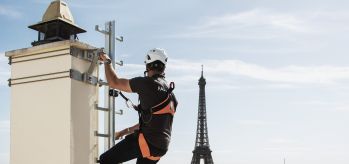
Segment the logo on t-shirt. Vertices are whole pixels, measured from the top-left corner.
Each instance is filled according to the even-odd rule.
[[[166,92],[165,88],[161,86],[158,86],[158,90],[157,88],[158,91],[162,91]]]

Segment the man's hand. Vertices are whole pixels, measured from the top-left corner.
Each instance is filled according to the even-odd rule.
[[[119,140],[120,139],[124,136],[131,133],[130,128],[127,128],[118,132],[115,132],[115,140]]]
[[[111,64],[111,60],[108,55],[107,55],[103,52],[101,52],[98,54],[100,62],[101,61],[104,62],[105,66],[105,72],[107,80],[108,83],[111,88],[118,89],[122,91],[128,92],[132,92],[131,87],[130,89],[129,81],[128,79],[118,78]]]
[[[110,60],[111,60],[108,55],[105,55],[107,54],[100,52],[102,53],[97,54],[99,55],[99,60],[103,62]]]
[[[121,139],[122,137],[129,134],[134,133],[135,130],[139,130],[139,124],[137,124],[133,126],[120,131],[115,133],[115,140]]]
[[[118,140],[122,138],[122,137],[126,134],[122,133],[122,131],[118,131],[120,132],[116,132],[115,135],[115,140]]]

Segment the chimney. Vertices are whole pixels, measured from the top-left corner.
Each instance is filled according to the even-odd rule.
[[[96,164],[96,160],[99,156],[98,151],[98,113],[96,104],[99,104],[99,70],[97,58],[97,48],[91,45],[76,40],[78,34],[86,31],[75,25],[66,3],[58,0],[51,2],[43,17],[42,21],[29,27],[39,32],[39,36],[38,41],[33,42],[31,47],[4,52],[9,59],[11,71],[11,78],[8,80],[11,94],[10,141],[10,164]]]
[[[77,40],[77,34],[87,32],[74,23],[73,17],[68,7],[67,3],[60,0],[56,0],[51,2],[44,15],[43,16],[42,21],[36,24],[28,26],[28,28],[38,31],[38,40],[31,43],[33,47],[34,46],[58,41],[67,40]]]

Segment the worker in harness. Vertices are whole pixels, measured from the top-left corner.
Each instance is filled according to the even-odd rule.
[[[150,50],[146,55],[145,62],[146,66],[146,70],[144,73],[145,77],[137,77],[130,79],[119,78],[115,72],[111,65],[111,59],[104,53],[100,54],[99,60],[103,61],[105,64],[105,72],[108,83],[110,87],[121,91],[137,93],[139,97],[140,104],[138,106],[133,105],[134,109],[139,113],[139,120],[138,124],[115,133],[116,139],[126,136],[125,138],[100,156],[100,164],[115,164],[131,160],[137,158],[137,164],[154,164],[158,162],[163,155],[167,152],[170,141],[173,117],[178,103],[172,91],[174,88],[174,84],[172,81],[169,86],[165,79],[165,74],[164,72],[168,58],[165,51],[162,49],[156,48]],[[127,100],[128,100],[125,96],[121,96]]]

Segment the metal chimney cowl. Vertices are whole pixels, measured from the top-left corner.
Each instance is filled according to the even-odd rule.
[[[33,46],[44,44],[57,41],[68,40],[77,40],[77,34],[87,32],[74,23],[74,19],[67,4],[60,0],[56,0],[51,2],[45,13],[42,18],[42,21],[36,24],[28,26],[30,28],[34,30],[38,31],[38,41],[31,42]]]
[[[43,14],[42,22],[47,22],[51,20],[60,19],[68,23],[70,23],[76,26],[74,23],[74,20],[72,15],[66,3],[62,1],[56,0],[58,1],[53,1],[47,9],[44,15]]]

